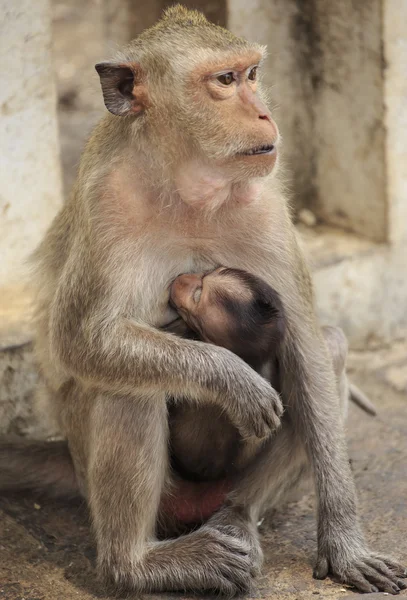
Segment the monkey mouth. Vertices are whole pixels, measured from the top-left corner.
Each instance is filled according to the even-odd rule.
[[[269,144],[271,145],[264,145],[253,148],[247,151],[242,153],[242,155],[247,156],[254,156],[258,155],[271,154],[275,152],[275,145]]]

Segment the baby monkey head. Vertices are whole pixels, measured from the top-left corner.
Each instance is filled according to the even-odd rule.
[[[279,344],[283,339],[285,328],[284,310],[278,293],[263,280],[243,270],[221,267],[209,273],[179,275],[172,284],[170,295],[172,304],[191,329],[197,333],[202,340],[227,348],[253,366],[260,366],[269,357],[275,355]]]

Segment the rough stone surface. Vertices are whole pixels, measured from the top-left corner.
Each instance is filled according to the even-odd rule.
[[[283,136],[283,151],[296,207],[309,206],[323,222],[341,226],[375,240],[384,240],[387,234],[385,180],[385,150],[383,116],[383,69],[381,53],[381,0],[355,3],[350,0],[329,3],[321,0],[306,3],[295,0],[229,0],[228,5],[228,26],[236,33],[268,46],[269,55],[264,67],[264,80],[271,89],[275,117]]]
[[[30,343],[25,345],[0,351],[0,435],[9,434],[25,434],[35,428],[36,419],[33,413],[33,391],[38,380],[37,372],[34,364],[32,347]]]
[[[104,3],[94,0],[84,2],[80,0],[64,1],[55,0],[51,3],[52,27],[52,41],[58,103],[58,119],[60,131],[62,169],[64,186],[64,196],[68,197],[75,179],[81,152],[93,127],[105,110],[98,77],[94,67],[96,63],[106,59],[114,48],[110,47],[110,29],[106,33],[109,39],[105,44],[104,29]],[[112,30],[116,28],[116,21],[112,26]]]
[[[399,344],[383,351],[352,354],[349,361],[349,371],[352,379],[368,393],[378,408],[378,418],[370,418],[355,407],[351,407],[348,428],[350,455],[359,496],[362,520],[367,537],[372,546],[407,563],[407,539],[405,533],[405,518],[407,490],[407,428],[406,395],[396,391],[386,380],[394,365],[407,367],[407,348],[405,344]],[[0,598],[7,600],[54,600],[60,598],[66,600],[107,598],[106,592],[97,583],[94,570],[95,549],[90,532],[88,515],[84,505],[58,503],[34,496],[20,495],[0,498]],[[267,517],[262,526],[262,535],[266,561],[262,576],[252,597],[274,600],[355,599],[359,597],[348,588],[328,580],[318,581],[312,579],[312,564],[315,556],[316,542],[313,495],[305,495],[302,499]],[[385,594],[373,594],[372,599],[384,598]],[[154,599],[180,596],[155,595]],[[407,598],[407,591],[399,596]]]
[[[379,245],[339,230],[321,226],[312,228],[300,226],[302,245],[312,268],[318,316],[323,324],[337,325],[343,328],[347,336],[351,347],[355,349],[362,349],[368,346],[379,346],[407,336],[407,313],[405,309],[407,294],[406,261],[407,245]]]
[[[301,34],[301,26],[305,4],[287,0],[228,0],[228,26],[233,32],[250,40],[266,45],[268,49],[268,58],[261,72],[265,84],[270,90],[272,112],[283,137],[283,153],[288,172],[287,176],[293,191],[294,204],[296,208],[310,205],[310,198],[315,198],[315,183],[312,170],[313,158],[313,147],[311,142],[313,135],[312,83],[310,76],[304,76],[302,69],[304,63],[310,63],[310,50],[307,38]]]
[[[32,317],[33,301],[32,290],[26,285],[20,284],[10,285],[0,290],[0,352],[11,347],[20,346],[28,342],[32,339],[33,332],[32,325]]]
[[[407,37],[406,33],[407,11],[407,1],[385,0],[383,4],[383,33],[384,57],[386,65],[384,87],[385,111],[387,170],[387,189],[389,204],[390,240],[395,243],[407,243],[407,95]]]
[[[315,70],[311,75],[314,93],[314,134],[312,139],[315,156],[315,175],[317,191],[314,208],[321,221],[345,228],[376,241],[385,241],[388,236],[387,225],[388,201],[385,184],[386,167],[383,98],[384,73],[382,55],[382,0],[372,0],[365,2],[316,0],[308,16],[312,34],[311,40],[312,62]]]
[[[51,37],[49,4],[47,0],[20,0],[16,2],[0,0],[0,55],[7,58],[0,63],[0,123],[1,127],[0,144],[1,165],[0,170],[0,297],[2,288],[19,281],[24,275],[23,263],[39,242],[61,202],[61,188],[54,81],[50,47]]]

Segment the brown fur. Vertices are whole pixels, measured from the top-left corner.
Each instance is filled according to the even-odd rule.
[[[358,523],[354,486],[347,458],[333,367],[314,314],[311,282],[275,170],[276,152],[254,157],[240,154],[253,147],[278,144],[277,129],[262,101],[261,86],[255,92],[241,71],[235,93],[223,101],[212,97],[209,87],[218,83],[201,78],[192,86],[190,78],[216,64],[233,71],[264,53],[261,48],[207,22],[201,14],[173,6],[156,26],[145,32],[118,56],[116,76],[105,80],[106,67],[100,68],[107,106],[112,112],[97,126],[84,152],[73,196],[60,211],[38,251],[37,352],[55,418],[68,441],[79,487],[90,505],[98,551],[98,567],[102,576],[117,587],[139,591],[208,590],[231,595],[247,590],[262,561],[256,523],[263,510],[279,501],[299,478],[309,458],[313,467],[318,501],[318,557],[315,575],[324,578],[328,572],[365,592],[378,588],[392,593],[404,585],[397,577],[402,568],[368,550]],[[194,340],[178,338],[164,329],[176,316],[168,306],[168,285],[180,273],[214,269],[221,264],[244,269],[262,278],[279,292],[285,307],[287,328],[282,350],[282,398],[285,408],[281,429],[273,435],[281,420],[281,402],[270,384],[230,351]],[[160,499],[169,486],[167,394],[186,402],[220,406],[244,436],[269,436],[255,464],[238,474],[224,507],[195,532],[177,538],[158,542],[155,535]],[[9,470],[11,448],[0,454],[0,472]],[[144,76],[131,87],[132,67],[137,64]]]
[[[244,271],[220,268],[209,273],[183,274],[176,278],[171,287],[171,302],[187,325],[203,341],[226,347],[239,356],[270,381],[275,389],[280,390],[280,378],[278,364],[285,328],[284,310],[277,293],[262,280]],[[186,477],[200,481],[229,477],[249,465],[261,447],[261,442],[244,440],[219,408],[195,407],[173,402],[170,407],[170,444],[174,467]],[[349,399],[355,400],[350,390],[346,372],[347,341],[342,331],[335,327],[323,327],[322,332],[331,357],[338,388],[341,416],[345,420],[347,415]],[[359,404],[367,413],[372,414],[372,403],[363,395],[365,402]]]

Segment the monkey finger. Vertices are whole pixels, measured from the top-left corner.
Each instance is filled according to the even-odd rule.
[[[270,411],[268,414],[266,419],[265,419],[270,431],[274,432],[275,431],[280,427],[281,423],[280,417],[275,413]]]
[[[271,433],[279,427],[280,423],[280,419],[271,411],[269,407],[263,407],[259,411],[251,412],[244,421],[238,428],[244,439],[249,439],[253,437],[263,440],[269,438]]]
[[[264,418],[267,424],[271,431],[275,431],[280,427],[281,423],[281,417],[283,413],[283,406],[278,393],[272,390],[271,402],[271,406],[265,407],[264,414]]]
[[[280,418],[281,418],[284,412],[284,407],[281,399],[279,394],[274,389],[273,391],[273,405],[276,415]]]

